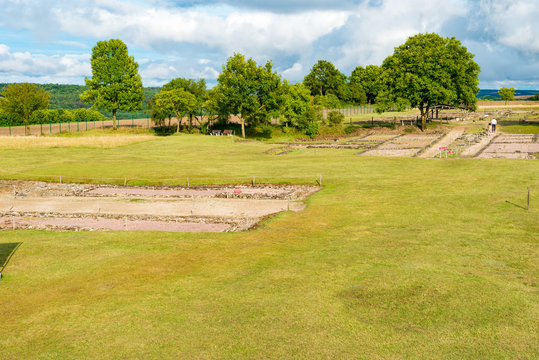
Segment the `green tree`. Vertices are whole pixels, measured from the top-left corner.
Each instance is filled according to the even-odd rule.
[[[143,93],[141,78],[138,72],[138,66],[133,57],[128,55],[128,50],[125,44],[120,40],[116,39],[112,39],[108,41],[101,41],[93,48],[91,57],[92,79],[85,78],[85,82],[88,89],[80,97],[85,103],[89,103],[98,108],[112,111],[113,121],[113,128],[116,129],[116,114],[117,110],[127,111],[131,112],[142,109]]]
[[[286,126],[290,125],[304,130],[303,127],[304,123],[303,119],[313,105],[310,93],[310,89],[301,84],[297,84],[291,85],[285,82],[284,87],[284,97],[281,112],[281,119],[285,121]]]
[[[4,98],[0,99],[0,108],[5,114],[14,118],[19,118],[23,120],[26,127],[28,127],[30,118],[33,112],[42,109],[47,109],[49,105],[50,94],[37,85],[26,83],[20,84],[13,84],[3,88],[1,94]]]
[[[327,109],[336,109],[341,107],[341,102],[337,96],[333,94],[326,94],[328,95],[320,96],[318,95],[314,97],[314,103],[315,105],[319,105]]]
[[[155,108],[162,112],[162,114],[167,114],[174,113],[178,119],[177,132],[179,132],[181,120],[183,116],[191,113],[197,108],[197,101],[195,96],[182,88],[176,89],[162,91],[154,96],[154,100],[153,103]]]
[[[498,90],[498,94],[500,95],[501,99],[505,101],[505,104],[507,104],[507,101],[510,101],[515,99],[515,93],[516,89],[512,87],[511,88],[503,87]]]
[[[228,110],[228,105],[221,87],[215,86],[214,88],[208,91],[206,95],[206,99],[203,105],[204,110],[208,113],[208,128],[210,127],[213,120],[221,121],[227,123],[230,118],[230,114]]]
[[[353,70],[351,75],[349,78],[349,83],[351,87],[359,87],[363,89],[366,97],[366,101],[372,105],[375,101],[377,96],[380,90],[381,84],[381,76],[382,70],[379,66],[373,65],[369,65],[364,68],[362,66],[358,66]]]
[[[207,94],[206,81],[202,79],[197,80],[181,78],[177,78],[172,80],[168,83],[163,86],[162,90],[184,89],[186,91],[190,93],[195,96],[196,103],[189,111],[187,114],[189,117],[189,128],[191,131],[193,120],[194,119],[198,121],[199,125],[201,125],[201,119],[196,115],[202,114],[202,109],[206,100]]]
[[[408,100],[411,106],[420,109],[422,121],[422,129],[426,129],[426,120],[428,112],[431,106],[439,104],[449,104],[455,106],[465,106],[471,109],[476,109],[476,95],[479,91],[478,82],[479,67],[473,60],[474,56],[455,38],[443,38],[435,33],[413,35],[402,45],[396,48],[394,54],[385,59],[382,66],[383,73],[382,78],[384,88],[381,95],[395,102],[399,98]]]
[[[343,94],[345,90],[345,84],[346,78],[331,62],[324,60],[319,60],[313,67],[308,75],[305,76],[303,83],[306,86],[311,89],[311,94],[314,96],[318,95],[323,96],[330,94],[336,95],[339,99],[343,99]]]
[[[272,115],[277,115],[280,109],[282,101],[282,85],[280,76],[273,72],[272,63],[268,62],[263,66],[258,66],[252,58],[246,60],[244,56],[237,53],[230,57],[227,61],[218,77],[218,92],[221,96],[217,98],[222,102],[219,108],[226,109],[229,114],[238,115],[241,121],[242,137],[245,137],[245,125],[246,121],[252,124],[269,121]]]
[[[348,102],[360,105],[367,103],[367,97],[366,93],[364,89],[359,82],[355,82],[349,81],[347,84],[347,97],[345,100]]]

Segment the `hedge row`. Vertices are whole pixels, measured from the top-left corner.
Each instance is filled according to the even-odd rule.
[[[105,121],[109,119],[96,110],[80,108],[81,109],[69,110],[64,109],[52,110],[50,109],[40,110],[33,112],[29,120],[29,124],[37,124],[44,123],[42,124],[72,122],[97,121]],[[24,119],[17,117],[13,117],[0,112],[0,126],[19,126],[24,125]]]

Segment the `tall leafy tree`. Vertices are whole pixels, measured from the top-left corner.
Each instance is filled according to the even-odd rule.
[[[500,95],[501,99],[505,101],[506,105],[507,103],[507,101],[514,100],[515,98],[515,93],[516,89],[512,87],[511,88],[503,87],[499,89],[498,94]]]
[[[342,99],[345,85],[346,78],[331,62],[324,60],[319,60],[313,67],[308,75],[305,76],[303,83],[306,86],[310,89],[313,96],[319,95],[324,96],[328,94],[333,94]]]
[[[105,109],[112,112],[113,120],[113,128],[116,129],[116,116],[117,110],[130,111],[142,110],[143,90],[141,78],[138,72],[138,66],[133,57],[128,55],[128,51],[127,46],[120,40],[116,39],[112,39],[108,41],[101,41],[93,48],[91,57],[92,79],[85,78],[85,82],[88,89],[80,97],[85,103],[89,103],[98,108]]]
[[[454,37],[444,38],[434,33],[412,35],[403,45],[395,48],[394,54],[385,59],[382,66],[384,87],[382,96],[392,100],[405,99],[410,102],[410,105],[419,109],[421,113],[422,123],[422,129],[426,129],[426,120],[429,109],[434,105],[441,104],[449,104],[455,106],[465,106],[471,109],[476,109],[476,95],[479,91],[478,84],[478,75],[481,68],[473,61],[474,56]]]
[[[279,111],[282,100],[282,84],[280,76],[273,72],[272,63],[268,62],[262,66],[258,66],[252,58],[246,60],[244,55],[237,53],[230,57],[227,61],[218,77],[218,87],[217,92],[220,96],[218,98],[222,103],[219,108],[226,109],[229,114],[239,115],[241,121],[242,137],[245,137],[245,125],[246,121],[250,123],[266,122]]]
[[[189,130],[192,126],[193,119],[196,119],[200,123],[201,120],[196,116],[202,113],[202,109],[206,100],[207,94],[206,82],[205,79],[194,80],[194,79],[177,78],[172,80],[168,83],[163,86],[162,90],[184,89],[186,91],[194,95],[196,103],[193,107],[192,106],[187,114],[189,118]]]
[[[375,65],[369,65],[364,68],[362,66],[358,66],[353,70],[349,79],[350,86],[353,88],[356,87],[363,89],[366,99],[368,103],[373,104],[380,90],[381,82],[381,73],[382,71],[380,67]]]
[[[23,83],[21,84],[12,84],[2,89],[1,95],[4,97],[0,99],[0,109],[9,116],[22,119],[27,127],[32,113],[38,110],[48,108],[49,104],[50,94],[39,86],[27,83]]]

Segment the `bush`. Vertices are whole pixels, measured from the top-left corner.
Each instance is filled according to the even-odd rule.
[[[254,127],[249,131],[248,132],[250,136],[258,138],[264,138],[268,139],[272,137],[273,129],[270,125],[259,125]]]
[[[327,119],[330,126],[337,126],[341,124],[344,120],[344,115],[341,113],[337,111],[330,111],[328,114],[328,119]]]
[[[74,121],[80,121],[78,122],[89,121],[105,121],[109,119],[97,110],[81,108],[79,109],[72,110],[72,112],[74,117]]]
[[[23,125],[24,121],[20,118],[13,117],[12,115],[9,115],[4,112],[0,111],[0,126],[12,126]]]
[[[306,133],[306,135],[312,138],[314,138],[319,132],[319,127],[317,122],[313,122],[308,125],[308,126],[305,133]]]
[[[355,132],[362,127],[354,125],[348,125],[344,130],[344,131],[346,134],[350,134]]]
[[[100,121],[109,120],[99,112],[91,109],[79,109],[73,110],[59,109],[57,110],[45,109],[43,110],[38,110],[32,113],[29,122],[30,124],[51,123],[56,123],[92,121]]]

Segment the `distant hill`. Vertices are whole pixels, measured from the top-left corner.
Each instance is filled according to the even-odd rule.
[[[476,96],[477,98],[482,99],[500,100],[501,98],[498,94],[498,89],[481,89],[477,95]],[[531,97],[539,92],[538,90],[516,90],[515,93],[515,97],[518,98],[522,99],[527,97]]]
[[[57,84],[40,84],[40,86],[51,94],[49,109],[67,109],[88,108],[91,107],[80,100],[80,96],[87,88],[86,86]],[[161,87],[145,87],[143,90],[144,94],[143,107],[142,111],[140,111],[133,113],[119,111],[117,115],[118,119],[143,118],[149,117],[144,111],[147,109],[147,104],[154,95],[160,91]],[[6,83],[0,83],[0,91],[6,86],[11,85]],[[105,111],[100,111],[106,116],[110,117],[112,113]]]

